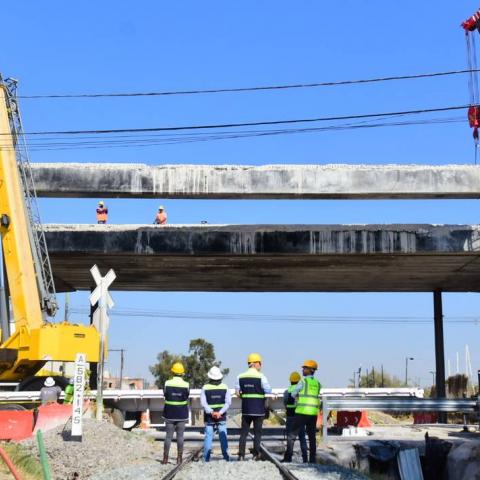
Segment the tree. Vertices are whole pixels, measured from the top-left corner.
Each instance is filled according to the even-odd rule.
[[[213,344],[210,343],[203,339],[199,338],[190,341],[188,356],[183,356],[184,365],[186,369],[185,380],[190,383],[191,388],[201,388],[208,380],[207,374],[210,368],[213,366],[221,367],[221,362],[216,360]],[[223,375],[227,375],[230,369],[226,368],[222,370]]]
[[[157,363],[150,367],[150,371],[155,378],[155,383],[159,388],[163,388],[165,381],[171,377],[170,369],[173,364],[178,361],[182,362],[185,368],[185,380],[189,382],[191,388],[201,388],[208,380],[207,372],[213,366],[221,367],[221,362],[216,359],[214,348],[213,344],[201,338],[190,340],[188,355],[183,355],[173,354],[168,351],[160,352],[157,356]],[[221,371],[226,376],[229,372],[229,368],[225,368]]]
[[[382,381],[382,373],[380,369],[373,369],[367,374],[361,375],[360,380],[360,388],[370,388],[379,387],[390,388],[403,387],[404,385],[402,381],[397,377],[388,373],[383,372],[383,384]],[[353,379],[350,379],[350,387],[353,387]]]
[[[170,369],[175,362],[182,361],[182,356],[173,354],[166,350],[164,350],[157,355],[157,363],[154,365],[149,367],[151,373],[155,378],[155,384],[162,389],[167,379],[171,377]]]

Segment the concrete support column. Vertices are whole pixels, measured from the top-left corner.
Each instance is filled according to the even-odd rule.
[[[436,290],[433,292],[434,304],[434,322],[435,344],[436,377],[436,398],[446,398],[445,373],[444,335],[443,330],[443,319],[442,296],[441,290]],[[439,413],[439,423],[446,423],[447,419],[446,413]]]

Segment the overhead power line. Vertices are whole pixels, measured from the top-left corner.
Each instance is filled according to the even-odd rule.
[[[324,323],[347,324],[406,324],[410,325],[415,324],[429,324],[433,322],[432,317],[412,316],[374,316],[370,315],[366,316],[348,315],[301,315],[297,314],[287,315],[219,312],[180,311],[139,309],[124,308],[110,311],[110,315],[121,317],[134,317],[164,319],[215,321],[254,322],[279,323]],[[465,316],[453,317],[445,317],[445,322],[459,325],[463,324],[468,325],[480,325],[480,318],[475,316]],[[84,308],[72,307],[71,313],[77,315],[87,315],[88,309]]]
[[[378,83],[383,82],[440,77],[479,72],[480,70],[476,69],[466,69],[462,70],[456,70],[418,74],[391,76],[363,79],[346,80],[310,83],[258,86],[250,87],[228,88],[204,89],[146,92],[127,92],[105,93],[56,94],[30,95],[21,95],[17,98],[30,99],[64,99],[69,98],[73,99],[88,98],[134,97],[170,96],[181,95],[209,94],[222,93],[234,93],[277,90],[299,89],[361,84]]]
[[[287,125],[303,123],[314,123],[330,121],[355,120],[372,118],[393,117],[411,115],[417,115],[436,112],[443,112],[468,109],[468,105],[463,105],[459,106],[453,106],[421,109],[390,112],[333,116],[312,118],[248,122],[196,125],[189,125],[165,127],[128,128],[114,129],[78,130],[48,131],[34,131],[25,133],[26,136],[68,135],[84,135],[86,134],[93,135],[128,133],[144,133],[177,131],[221,129],[230,128],[277,125]],[[10,133],[5,132],[0,135],[10,135]]]
[[[160,133],[144,135],[139,134],[129,135],[113,135],[106,138],[90,136],[71,137],[72,141],[64,137],[37,138],[31,139],[29,151],[51,151],[85,149],[128,148],[151,147],[161,145],[171,145],[247,138],[310,133],[320,133],[336,131],[348,131],[357,129],[390,127],[455,123],[467,122],[462,116],[453,118],[428,119],[409,121],[386,122],[363,124],[357,123],[329,125],[321,127],[266,130],[236,131],[202,132],[185,134],[180,133],[164,134]],[[63,141],[53,141],[59,139],[63,138]]]

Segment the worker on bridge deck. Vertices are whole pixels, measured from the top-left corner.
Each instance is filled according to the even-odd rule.
[[[209,462],[212,448],[214,431],[218,431],[221,447],[223,457],[226,461],[230,461],[228,450],[227,428],[226,424],[227,416],[227,411],[231,404],[231,396],[226,384],[222,383],[223,375],[219,367],[213,366],[208,373],[209,382],[202,387],[200,400],[204,411],[205,434],[204,443],[204,461]]]
[[[171,372],[174,376],[165,382],[164,391],[165,404],[163,414],[166,426],[166,435],[164,443],[164,451],[162,464],[168,464],[169,452],[174,432],[176,432],[177,444],[177,464],[182,463],[183,455],[184,433],[186,424],[189,418],[189,409],[188,400],[190,392],[189,385],[183,378],[185,371],[183,364],[178,361],[172,365]]]
[[[291,373],[289,380],[290,382],[290,387],[284,391],[283,398],[286,411],[286,435],[288,436],[292,429],[295,415],[296,401],[292,394],[301,379],[301,375],[296,371]],[[299,431],[299,438],[303,462],[306,463],[308,460],[308,452],[306,439],[305,426],[302,426]]]
[[[262,357],[257,353],[253,353],[248,356],[247,362],[249,369],[238,376],[237,382],[235,387],[237,394],[242,400],[242,418],[238,457],[239,461],[245,460],[245,453],[247,436],[252,422],[254,429],[254,441],[253,454],[255,460],[261,460],[261,455],[260,446],[261,442],[263,422],[265,415],[265,394],[270,393],[272,390],[265,375],[260,371],[262,367]]]
[[[165,211],[164,206],[160,205],[157,212],[154,223],[158,225],[166,225],[167,223],[167,215]]]
[[[100,224],[106,224],[108,220],[108,209],[105,205],[103,201],[99,201],[98,204],[96,211],[96,215],[97,223]]]
[[[295,415],[293,418],[292,427],[287,438],[287,447],[283,461],[286,462],[291,462],[293,453],[294,443],[302,428],[305,426],[309,441],[309,463],[316,463],[316,423],[320,407],[320,396],[321,384],[314,376],[318,366],[317,362],[313,360],[306,360],[302,367],[303,378],[295,387],[290,394],[296,400]]]

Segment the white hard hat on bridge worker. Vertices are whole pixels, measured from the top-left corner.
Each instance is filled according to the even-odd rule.
[[[207,375],[209,379],[214,380],[221,380],[223,377],[223,375],[219,367],[215,366],[214,366],[209,370]]]
[[[164,206],[162,205],[161,204],[158,208],[158,210],[164,210]]]

